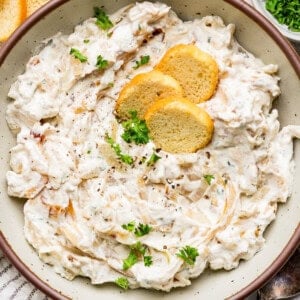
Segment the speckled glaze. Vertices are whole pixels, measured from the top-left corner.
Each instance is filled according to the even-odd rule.
[[[287,204],[280,206],[276,221],[269,228],[265,236],[267,240],[266,247],[251,260],[242,264],[236,269],[230,272],[220,271],[216,272],[210,271],[206,272],[193,282],[192,286],[184,289],[175,290],[168,294],[143,290],[136,290],[122,293],[112,285],[106,285],[99,287],[90,285],[87,280],[77,279],[71,282],[65,280],[53,272],[50,267],[43,265],[33,250],[26,242],[23,233],[23,201],[7,197],[5,174],[8,169],[9,149],[14,143],[14,139],[6,124],[5,115],[8,89],[18,74],[22,74],[26,61],[33,55],[41,40],[52,35],[58,31],[70,33],[75,25],[92,15],[94,6],[104,5],[107,11],[111,12],[133,1],[125,0],[102,1],[96,0],[83,1],[79,0],[53,0],[30,18],[24,24],[3,47],[0,52],[0,111],[1,115],[0,122],[1,129],[0,140],[1,145],[0,154],[0,162],[2,170],[0,189],[0,244],[3,250],[23,274],[47,294],[55,299],[95,299],[99,297],[106,299],[186,299],[242,299],[261,286],[280,268],[296,248],[300,241],[300,229],[299,225],[300,205],[298,200],[300,189],[294,180],[293,195]],[[248,5],[238,0],[215,1],[205,1],[189,0],[187,1],[164,1],[169,5],[184,19],[190,19],[211,14],[219,15],[228,23],[235,23],[237,27],[236,37],[245,48],[268,63],[275,63],[279,65],[281,81],[282,96],[275,103],[279,110],[281,125],[294,124],[300,125],[299,81],[300,71],[300,62],[297,54],[283,37],[266,20],[262,18]],[[295,144],[295,157],[297,165],[295,178],[300,178],[300,144],[298,140]]]

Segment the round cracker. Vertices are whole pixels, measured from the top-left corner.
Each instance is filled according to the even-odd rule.
[[[175,78],[182,86],[185,97],[196,103],[206,101],[212,97],[217,87],[219,75],[218,66],[213,57],[207,53],[202,51],[196,45],[187,45],[179,44],[169,49],[155,68],[156,69]]]
[[[184,98],[178,97],[170,97],[165,99],[160,99],[150,106],[145,115],[145,120],[150,132],[150,136],[158,148],[161,148],[165,151],[173,153],[191,153],[195,152],[199,149],[203,148],[211,141],[213,133],[214,127],[213,121],[206,111],[190,101]]]

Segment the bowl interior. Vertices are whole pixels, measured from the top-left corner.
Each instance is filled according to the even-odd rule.
[[[42,264],[35,252],[26,242],[23,233],[23,201],[7,197],[5,174],[9,167],[9,150],[15,143],[14,138],[7,126],[5,119],[5,112],[8,101],[7,94],[10,86],[24,70],[26,63],[42,40],[53,35],[57,32],[70,33],[76,24],[93,15],[93,7],[104,5],[107,12],[112,12],[134,1],[126,0],[115,0],[107,1],[91,0],[87,1],[73,0],[65,3],[35,24],[17,43],[5,60],[0,69],[0,124],[1,128],[0,141],[1,146],[0,159],[0,164],[2,171],[0,179],[0,228],[5,238],[19,258],[42,280],[65,295],[73,299],[95,299],[100,296],[104,299],[199,299],[221,299],[232,296],[251,283],[266,270],[271,266],[293,235],[299,223],[300,207],[299,197],[300,191],[300,186],[294,182],[293,195],[286,205],[280,205],[276,220],[269,228],[265,235],[267,242],[264,248],[251,260],[247,262],[242,262],[238,268],[229,272],[223,271],[207,271],[197,279],[194,280],[192,286],[182,289],[175,290],[168,294],[142,290],[136,290],[122,293],[112,285],[95,286],[90,285],[88,280],[78,279],[70,282],[60,277],[49,266]],[[199,1],[195,0],[175,1],[164,1],[176,11],[181,18],[188,20],[211,14],[220,15],[226,23],[236,23],[236,37],[243,46],[266,63],[274,63],[279,65],[281,81],[282,95],[276,102],[282,124],[300,124],[300,104],[299,100],[300,88],[297,75],[283,52],[271,37],[254,21],[244,13],[225,1],[215,0]],[[295,178],[300,178],[300,143],[298,140],[295,144],[295,158],[297,164]]]

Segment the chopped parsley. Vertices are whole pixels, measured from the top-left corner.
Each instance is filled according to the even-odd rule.
[[[144,265],[148,267],[152,265],[153,261],[152,260],[152,256],[144,256]]]
[[[147,62],[148,64],[150,60],[150,56],[148,55],[144,56],[141,56],[140,60],[135,62],[136,64],[133,68],[133,69],[137,69],[143,65],[147,64]]]
[[[131,245],[131,251],[135,252],[137,256],[138,255],[142,255],[144,256],[146,251],[146,247],[142,245],[140,241],[139,241],[135,244]]]
[[[182,259],[188,264],[190,265],[194,265],[195,261],[196,261],[196,257],[199,256],[198,250],[196,248],[189,246],[185,246],[187,247],[183,247],[176,255]]]
[[[90,40],[89,39],[85,39],[83,42],[86,44],[90,42]]]
[[[122,123],[123,129],[124,127],[124,132],[122,135],[123,140],[129,143],[133,142],[138,145],[139,144],[147,144],[149,141],[149,130],[144,120],[140,120],[137,116],[137,111],[131,111],[128,113],[132,116],[131,117],[130,119]]]
[[[132,165],[134,161],[132,157],[128,155],[122,153],[121,149],[119,144],[118,144],[108,135],[106,135],[105,139],[108,144],[109,144],[116,154],[120,160],[126,164],[131,165]]]
[[[95,17],[97,18],[96,23],[97,26],[103,30],[108,30],[113,27],[113,24],[106,13],[101,9],[97,7],[94,8]]]
[[[152,265],[152,256],[146,255],[145,254],[147,249],[146,246],[142,245],[140,241],[130,246],[130,250],[129,254],[127,258],[123,260],[123,270],[127,270],[139,261],[143,260],[144,261],[144,265],[148,267],[148,266]]]
[[[72,55],[81,62],[84,63],[82,62],[87,62],[88,58],[81,53],[78,49],[72,48],[71,47],[70,54]]]
[[[125,290],[127,290],[129,287],[129,282],[127,278],[123,277],[119,277],[119,278],[115,280],[115,283],[120,287]]]
[[[213,179],[214,179],[216,178],[212,175],[208,174],[203,176],[207,183],[210,185]]]
[[[149,233],[152,229],[152,227],[146,224],[139,223],[139,224],[136,228],[135,221],[132,221],[127,224],[123,224],[121,227],[124,229],[134,233],[137,237],[141,237]]]
[[[140,222],[137,228],[135,228],[134,233],[137,237],[141,237],[149,233],[152,229],[152,227],[147,224],[142,224]]]
[[[162,158],[159,156],[154,152],[151,156],[147,162],[147,166],[152,166],[160,159]]]
[[[133,232],[135,228],[135,221],[131,221],[131,222],[127,224],[123,224],[122,227],[122,228],[131,232]]]
[[[108,61],[104,59],[103,58],[100,54],[97,58],[96,67],[101,70],[103,70],[107,68],[108,66]]]
[[[132,250],[131,250],[127,258],[123,260],[123,270],[127,270],[131,267],[138,262],[138,258],[134,251]]]
[[[287,25],[289,30],[297,32],[300,32],[300,1],[298,0],[266,0],[265,5],[266,9],[273,15],[280,24],[283,24]]]

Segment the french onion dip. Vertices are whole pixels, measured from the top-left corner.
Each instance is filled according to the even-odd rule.
[[[167,291],[175,287],[187,286],[207,268],[229,270],[237,267],[241,260],[248,260],[264,246],[263,232],[275,217],[278,203],[285,202],[290,194],[294,167],[292,138],[300,136],[300,128],[292,125],[280,129],[277,110],[272,108],[272,100],[280,94],[276,65],[266,65],[239,45],[233,36],[235,28],[233,24],[225,25],[220,17],[210,16],[183,23],[164,3],[143,2],[128,6],[109,16],[100,11],[100,18],[91,18],[76,27],[71,35],[58,34],[45,42],[43,49],[29,60],[25,71],[10,88],[9,95],[12,100],[7,109],[7,121],[12,131],[17,134],[17,145],[11,149],[11,171],[7,172],[8,195],[27,199],[24,208],[26,238],[44,262],[53,266],[55,272],[70,280],[78,276],[89,277],[94,285],[113,281],[124,288],[150,288]],[[219,84],[211,100],[199,104],[213,119],[215,128],[212,142],[205,148],[189,154],[171,154],[156,148],[152,141],[142,146],[122,140],[123,129],[114,112],[116,100],[122,88],[137,74],[151,71],[167,51],[176,44],[193,44],[213,57],[219,66]],[[113,146],[118,147],[134,160],[130,165],[123,162],[107,141],[107,134],[114,140]],[[160,158],[147,164],[153,153]]]

